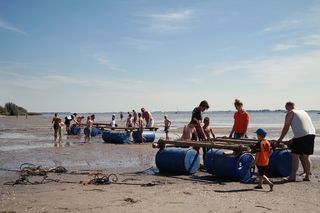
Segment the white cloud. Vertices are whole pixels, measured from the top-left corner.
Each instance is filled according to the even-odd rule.
[[[26,35],[28,34],[24,31],[20,29],[5,21],[1,19],[0,20],[0,28],[7,30],[12,31]]]
[[[123,43],[124,44],[137,49],[140,50],[147,50],[155,46],[157,46],[163,44],[162,42],[150,40],[142,39],[140,39],[129,37],[128,38],[127,37]]]
[[[298,46],[294,44],[277,44],[271,49],[274,51],[281,51],[290,49],[295,48]]]
[[[101,52],[96,54],[95,53],[94,57],[97,62],[102,65],[103,65],[109,69],[118,71],[122,71],[122,72],[126,70],[123,69],[118,65],[111,62],[108,56],[105,52]]]
[[[306,10],[299,13],[296,13],[294,17],[290,17],[278,22],[279,23],[274,23],[273,25],[266,27],[259,32],[259,34],[264,34],[280,32],[284,32],[288,33],[288,31],[293,30],[296,32],[305,32],[306,30],[316,32],[315,30],[318,30],[320,26],[320,4],[316,4]]]
[[[183,11],[178,11],[163,13],[148,13],[141,15],[139,15],[136,17],[143,18],[142,23],[147,26],[148,29],[153,31],[160,32],[175,32],[183,30],[187,28],[187,26],[186,21],[191,19],[194,14],[194,10],[181,10]]]
[[[296,89],[311,86],[315,86],[319,87],[320,74],[319,70],[320,66],[320,51],[314,51],[307,53],[302,53],[294,55],[263,58],[244,61],[238,61],[231,64],[230,63],[218,66],[210,71],[214,75],[239,75],[246,76],[247,81],[257,82],[261,87],[265,87],[272,90],[287,89],[291,88]]]
[[[310,35],[297,38],[291,40],[284,43],[277,44],[273,46],[272,50],[275,51],[279,51],[286,50],[294,48],[303,47],[320,47],[320,35],[314,34],[312,35]]]
[[[264,28],[262,31],[262,33],[268,33],[278,31],[285,30],[296,27],[297,26],[303,23],[303,21],[298,19],[294,19],[290,20],[285,20],[268,27]]]

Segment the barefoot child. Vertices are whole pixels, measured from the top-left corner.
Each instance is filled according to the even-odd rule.
[[[257,144],[256,145],[256,150],[255,163],[258,169],[259,180],[259,184],[255,187],[253,188],[258,189],[262,189],[263,187],[262,188],[263,181],[264,181],[269,184],[270,188],[270,191],[273,191],[273,184],[268,178],[265,174],[267,172],[269,163],[269,159],[271,152],[271,146],[269,141],[265,139],[266,134],[267,134],[265,130],[260,128],[256,131],[256,132],[258,140],[259,140]]]
[[[215,138],[215,135],[213,131],[212,127],[210,127],[210,121],[209,117],[205,117],[204,120],[204,124],[203,129],[208,140],[212,138]],[[211,133],[212,137],[210,135]]]
[[[188,125],[184,126],[182,138],[180,139],[187,141],[188,141],[192,140],[192,136],[196,131],[196,126],[198,125],[198,121],[196,119],[192,119]]]
[[[166,134],[166,140],[169,140],[169,136],[168,136],[170,125],[171,127],[171,122],[168,118],[167,115],[164,115],[164,130]]]

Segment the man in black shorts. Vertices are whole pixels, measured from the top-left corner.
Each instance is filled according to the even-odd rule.
[[[299,158],[304,170],[305,176],[303,180],[306,181],[310,181],[310,174],[311,164],[310,155],[312,155],[314,150],[315,133],[315,129],[309,116],[304,110],[299,110],[295,109],[295,104],[292,102],[287,102],[285,106],[287,112],[283,129],[280,138],[277,140],[280,144],[287,133],[291,125],[294,136],[291,146],[292,148],[292,168],[291,175],[285,180],[290,181],[296,181],[296,173],[298,169],[299,165]]]
[[[204,101],[201,101],[198,107],[195,107],[192,113],[192,117],[191,120],[195,120],[197,121],[196,130],[194,134],[193,132],[192,139],[193,140],[195,140],[199,139],[199,141],[204,141],[208,140],[208,139],[204,131],[202,124],[202,112],[203,112],[208,109],[209,109],[209,105],[207,101],[206,100],[202,100]],[[205,159],[205,155],[207,151],[207,149],[205,148],[203,148],[203,160]],[[199,152],[199,149],[196,150]]]
[[[192,139],[195,140],[197,139],[195,138],[199,138],[199,140],[207,140],[207,138],[202,126],[202,112],[203,112],[208,109],[209,109],[209,105],[207,101],[205,100],[204,100],[200,102],[199,106],[194,108],[192,114],[191,120],[195,119],[196,121],[197,119],[198,123],[196,127],[196,132],[197,136],[195,135],[193,135]]]

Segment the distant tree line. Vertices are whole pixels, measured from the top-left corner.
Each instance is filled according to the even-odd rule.
[[[40,113],[28,113],[28,111],[26,109],[11,102],[9,102],[5,104],[4,107],[0,106],[0,115],[16,116],[21,115],[36,115]]]

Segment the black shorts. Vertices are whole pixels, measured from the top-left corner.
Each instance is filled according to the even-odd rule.
[[[165,127],[164,130],[165,133],[169,133],[169,127]]]
[[[259,177],[260,176],[262,176],[266,174],[268,170],[268,166],[257,166],[258,170]]]
[[[58,123],[54,123],[53,128],[55,129],[53,130],[58,130],[59,128],[59,124]]]
[[[70,126],[71,121],[69,120],[65,120],[65,122],[64,122],[66,126]]]
[[[300,155],[312,155],[314,151],[314,147],[315,135],[308,135],[298,138],[294,138],[292,141],[292,153]]]

